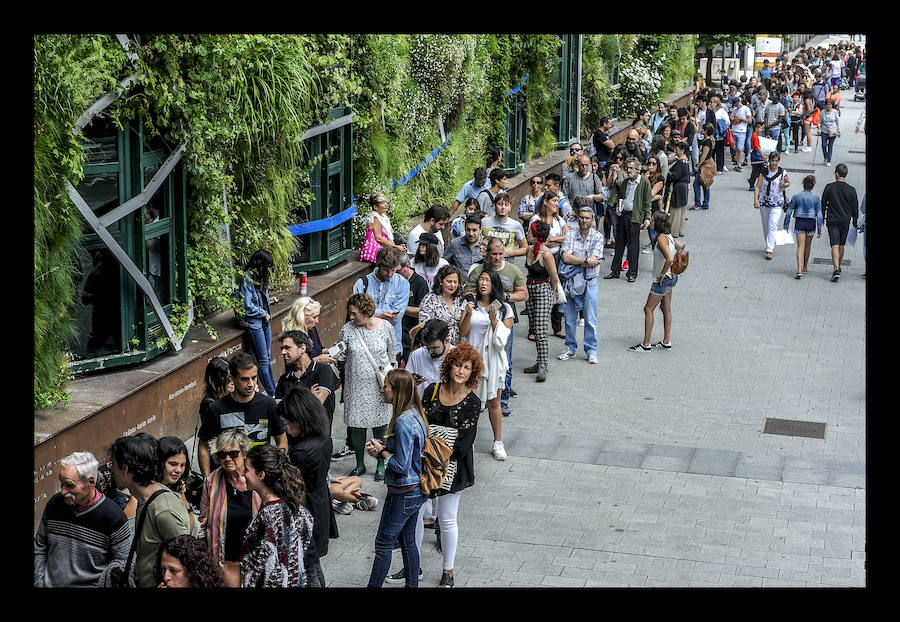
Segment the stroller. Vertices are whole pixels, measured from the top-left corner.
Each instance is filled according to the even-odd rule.
[[[857,76],[856,85],[856,89],[854,95],[854,101],[866,101],[866,73],[859,73]]]

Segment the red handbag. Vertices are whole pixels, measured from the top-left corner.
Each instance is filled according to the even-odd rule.
[[[724,143],[726,147],[732,147],[735,145],[734,136],[731,127],[728,127],[726,135],[724,139]]]

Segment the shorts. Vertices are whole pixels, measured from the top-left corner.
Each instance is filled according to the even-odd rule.
[[[746,140],[746,131],[741,132],[733,130],[734,144],[734,148],[739,150],[743,150]]]
[[[664,296],[669,293],[677,282],[678,278],[676,275],[671,277],[664,277],[661,283],[657,283],[655,279],[651,284],[650,292],[655,295]]]
[[[816,233],[816,218],[795,218],[795,232],[800,232],[811,235]]]
[[[831,247],[836,245],[843,246],[846,244],[847,235],[849,230],[850,223],[843,223],[839,224],[828,224],[827,227]]]

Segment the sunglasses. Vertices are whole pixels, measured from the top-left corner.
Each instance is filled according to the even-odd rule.
[[[235,461],[241,454],[241,450],[231,450],[229,451],[222,451],[215,453],[216,457],[220,462],[224,461],[226,457],[231,459]]]
[[[539,185],[543,183],[541,180],[531,180],[531,184],[534,185]]]

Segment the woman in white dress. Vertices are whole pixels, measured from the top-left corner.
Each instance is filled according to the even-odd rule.
[[[479,275],[476,285],[475,300],[468,299],[460,321],[460,335],[480,353],[484,364],[484,372],[478,391],[479,398],[487,404],[489,418],[494,436],[492,455],[499,460],[505,460],[507,456],[502,440],[502,411],[500,403],[500,395],[505,383],[506,372],[509,364],[505,351],[505,344],[511,332],[513,323],[513,311],[510,305],[503,301],[504,292],[502,282],[498,273],[492,270],[486,269]]]
[[[351,319],[341,328],[338,341],[343,341],[347,347],[336,359],[346,361],[343,390],[344,406],[344,420],[349,429],[352,446],[358,463],[349,476],[358,476],[366,473],[365,460],[366,429],[371,428],[375,438],[383,439],[391,418],[391,405],[384,403],[376,373],[369,356],[380,366],[384,368],[393,361],[396,350],[394,329],[391,323],[375,317],[375,301],[367,294],[353,294],[348,301],[348,313]],[[385,461],[379,457],[375,477],[376,482],[384,479]]]

